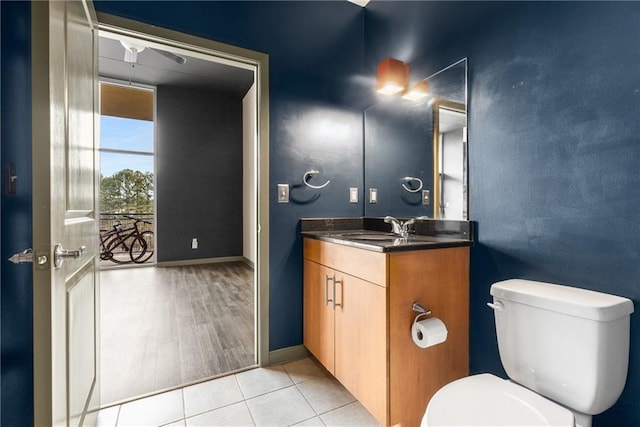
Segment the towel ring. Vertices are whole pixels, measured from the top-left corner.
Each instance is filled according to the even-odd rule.
[[[304,174],[303,179],[304,184],[309,187],[315,189],[321,189],[327,186],[330,182],[330,180],[327,180],[324,184],[320,185],[314,185],[309,183],[308,181],[309,177],[311,177],[319,173],[319,171],[315,170],[309,170]]]
[[[412,193],[416,193],[423,189],[423,182],[420,178],[407,176],[402,179],[403,184],[402,185],[405,190]],[[410,182],[417,182],[418,186],[418,188],[416,189],[412,189],[406,184]]]

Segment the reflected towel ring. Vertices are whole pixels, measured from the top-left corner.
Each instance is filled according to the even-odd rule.
[[[402,185],[405,190],[412,193],[416,193],[423,189],[423,183],[421,179],[420,178],[407,176],[402,179],[403,184]],[[412,189],[406,184],[410,182],[415,182],[418,184],[418,188],[414,189]]]
[[[320,172],[316,170],[309,170],[304,174],[303,179],[304,184],[309,187],[315,189],[321,189],[327,186],[330,182],[330,180],[327,180],[324,184],[320,185],[314,185],[309,183],[308,180],[310,176],[314,176]]]

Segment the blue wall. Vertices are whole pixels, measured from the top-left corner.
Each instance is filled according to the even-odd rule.
[[[431,142],[433,138],[433,108],[428,99],[410,102],[398,96],[388,98],[373,107],[366,110],[364,114],[364,179],[365,183],[364,204],[365,216],[382,217],[389,215],[399,217],[433,216],[433,204],[422,205],[422,191],[411,193],[404,190],[401,185],[402,177],[410,176],[420,178],[423,182],[423,189],[433,194],[433,150]],[[369,188],[377,188],[377,204],[369,203]],[[408,183],[414,189],[418,188],[415,183]]]
[[[12,254],[31,246],[32,237],[31,228],[32,217],[31,192],[31,161],[30,30],[30,2],[0,2],[1,13],[1,148],[2,168],[5,162],[13,162],[18,178],[16,195],[7,195],[4,190],[5,182],[4,173],[2,177],[1,257],[0,318],[1,333],[0,350],[1,384],[0,425],[5,426],[22,426],[32,424],[33,405],[32,306],[32,277],[30,265],[13,265],[6,259]]]
[[[271,350],[302,343],[301,244],[296,232],[299,217],[360,216],[362,204],[348,204],[348,186],[362,187],[362,111],[372,104],[372,78],[377,62],[389,55],[411,63],[413,77],[422,77],[468,55],[470,76],[470,213],[478,228],[477,242],[472,249],[471,292],[471,371],[503,374],[497,353],[492,315],[485,307],[491,282],[512,276],[564,283],[631,297],[640,311],[640,174],[636,168],[640,161],[640,53],[638,49],[640,2],[596,3],[372,2],[364,12],[348,2],[96,2],[98,10],[271,54],[270,190]],[[2,1],[2,160],[14,160],[21,176],[18,197],[2,199],[2,259],[30,243],[30,160],[29,5]],[[31,278],[27,269],[2,263],[2,390],[2,425],[32,424]],[[632,317],[631,359],[627,386],[617,406],[594,419],[594,426],[640,425],[640,314]],[[314,167],[333,182],[322,192],[300,187],[303,173]],[[276,183],[291,183],[292,204],[276,204]]]
[[[488,372],[504,375],[497,350],[493,314],[484,304],[490,299],[489,288],[494,281],[516,277],[561,283],[630,297],[640,312],[640,91],[640,3],[636,2],[439,3],[370,3],[365,15],[367,65],[371,67],[388,55],[410,61],[417,74],[438,69],[466,55],[469,59],[470,91],[469,125],[470,153],[470,214],[477,226],[477,241],[471,253],[471,373]],[[594,426],[640,426],[640,314],[632,315],[630,364],[626,388],[616,406],[594,419]]]

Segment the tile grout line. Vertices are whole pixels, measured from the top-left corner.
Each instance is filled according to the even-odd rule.
[[[200,415],[218,410],[242,402],[248,411],[254,425],[258,425],[257,424],[254,414],[248,404],[248,400],[250,400],[273,393],[284,390],[293,386],[311,408],[314,413],[311,417],[298,421],[297,424],[308,421],[317,417],[321,424],[327,426],[321,416],[353,404],[359,402],[354,397],[354,400],[327,410],[322,412],[316,409],[312,404],[299,386],[300,384],[309,383],[322,378],[307,378],[303,376],[301,381],[297,383],[290,373],[283,365],[281,369],[287,376],[291,383],[285,386],[280,387],[273,390],[250,397],[247,397],[241,386],[236,373],[232,375],[235,383],[241,393],[242,400],[225,405],[187,417],[186,408],[186,395],[185,391],[186,387],[181,387],[181,399],[183,407],[182,412],[182,418],[174,422],[184,421],[186,427],[187,420]],[[119,425],[122,405],[118,405],[115,427]]]
[[[255,419],[254,415],[246,400],[242,401],[242,402],[246,408],[252,420],[253,425],[257,427],[257,423]]]
[[[310,420],[317,417],[323,425],[325,425],[323,420],[320,418],[320,414],[311,403],[304,394],[301,389],[299,389],[298,385],[299,384],[294,382],[294,385],[297,390],[302,396],[303,398],[315,413],[315,416],[305,419],[304,419],[299,422],[295,424],[297,424]],[[302,383],[307,381],[303,381],[299,383]]]
[[[359,402],[356,398],[352,396],[354,400],[325,411],[323,412],[318,412],[308,399],[301,389],[297,386],[300,384],[312,382],[318,380],[317,378],[300,381],[299,383],[295,383],[294,379],[290,376],[288,371],[283,367],[287,373],[297,389],[315,413],[317,415],[306,419],[299,422],[307,421],[313,418],[318,417],[321,423],[326,426],[326,424],[321,416],[345,407],[355,403]],[[339,385],[344,388],[342,384]]]
[[[182,421],[184,421],[184,425],[186,426],[186,405],[185,392],[184,394],[185,387],[181,388],[182,403],[183,405],[182,414],[183,414]]]
[[[236,383],[240,391],[243,398],[242,402],[247,410],[252,420],[253,425],[257,427],[257,424],[253,413],[251,409],[247,403],[247,399],[245,394],[241,386],[239,380],[238,382],[237,374],[234,374],[233,376]]]
[[[122,405],[118,405],[117,413],[116,418],[115,426],[113,427],[118,427],[120,414],[121,409]]]
[[[231,406],[242,402],[246,402],[246,399],[238,382],[234,373],[233,377],[237,386],[240,391],[242,396],[241,400],[222,405],[215,408],[210,409],[187,416],[186,411],[186,400],[185,403],[185,411],[184,416],[185,414],[184,420],[190,419],[208,413],[221,409],[226,408]],[[215,381],[218,379],[213,379],[211,381]],[[182,389],[186,388],[188,387],[185,387]],[[184,396],[184,391],[183,394]]]
[[[315,416],[300,421],[297,424],[310,420],[317,417],[323,425],[327,426],[321,418],[321,413],[319,413],[307,398],[306,396],[298,386],[300,384],[314,381],[314,379],[303,380],[297,383],[295,381],[283,365],[283,368],[293,383],[295,387],[302,396],[303,398],[315,413]],[[326,411],[325,413],[330,411]]]

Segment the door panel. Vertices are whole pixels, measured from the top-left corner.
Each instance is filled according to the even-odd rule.
[[[377,285],[340,272],[336,272],[336,300],[337,306],[335,312],[335,375],[340,381],[383,425],[387,425],[387,378],[386,373],[388,332],[387,327],[386,296],[388,288]]]
[[[62,2],[32,2],[33,187],[34,222],[33,227],[34,251],[43,256],[34,266],[34,425],[88,425],[86,413],[99,404],[97,366],[97,298],[99,294],[96,256],[98,228],[96,204],[95,118],[97,87],[97,43],[92,22],[95,16],[92,4],[78,1]],[[65,257],[61,266],[55,267],[55,248],[57,244],[70,251],[85,247],[78,258]]]
[[[305,346],[330,372],[334,374],[334,311],[331,303],[327,303],[327,299],[331,299],[333,290],[332,284],[327,282],[327,277],[333,277],[333,271],[319,264],[308,260],[304,260],[304,298],[303,341]]]
[[[95,382],[96,365],[95,352],[89,350],[94,348],[96,339],[94,310],[95,298],[95,289],[93,277],[95,273],[95,265],[88,264],[77,273],[78,278],[75,284],[75,276],[68,281],[72,284],[67,292],[69,354],[68,358],[69,374],[69,405],[70,425],[79,425],[85,406],[86,397],[90,395]]]
[[[93,55],[94,51],[93,30],[87,23],[82,1],[67,2],[67,14],[68,18],[66,36],[66,57],[68,109],[67,146],[66,166],[67,186],[66,211],[81,211],[86,215],[94,210],[93,200],[95,182],[94,177],[96,166],[94,162],[94,99],[93,94],[95,86]]]

